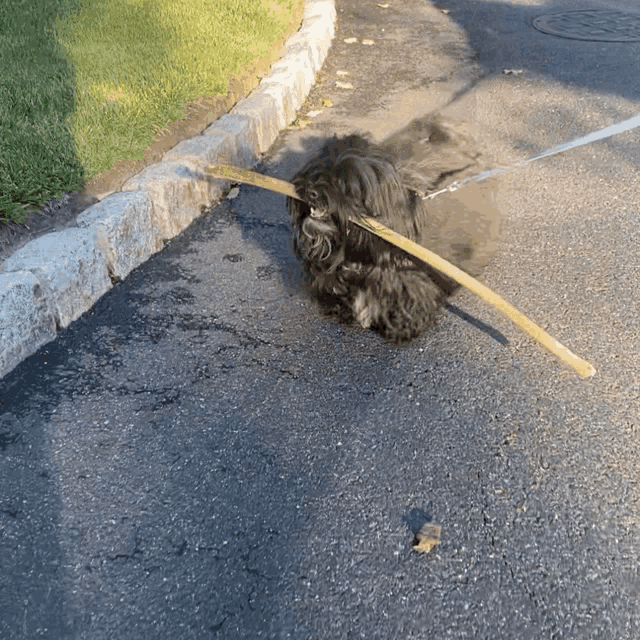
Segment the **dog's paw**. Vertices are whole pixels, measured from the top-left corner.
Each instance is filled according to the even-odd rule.
[[[353,312],[356,322],[363,328],[367,329],[371,327],[373,323],[374,317],[372,305],[368,304],[367,296],[364,291],[359,291],[356,295],[353,304]]]

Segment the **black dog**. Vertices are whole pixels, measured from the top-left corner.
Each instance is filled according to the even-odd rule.
[[[490,254],[498,220],[496,210],[478,194],[470,206],[446,196],[424,199],[426,195],[469,170],[478,172],[478,154],[467,150],[468,142],[433,118],[415,121],[380,145],[375,145],[364,136],[354,135],[328,140],[316,158],[312,159],[292,180],[301,200],[287,199],[294,230],[294,250],[304,265],[312,292],[326,310],[339,315],[342,320],[377,330],[395,344],[410,341],[434,323],[437,313],[457,287],[455,282],[370,233],[350,223],[349,218],[372,217],[401,234],[428,248],[473,275],[477,275]]]

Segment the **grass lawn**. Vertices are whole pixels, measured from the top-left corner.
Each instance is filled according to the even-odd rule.
[[[170,122],[185,118],[184,106],[195,99],[227,94],[229,77],[264,56],[284,35],[303,0],[9,0],[0,3],[0,222],[25,220],[26,212],[69,191],[80,191],[87,182],[112,168],[117,162],[142,159],[145,149]]]

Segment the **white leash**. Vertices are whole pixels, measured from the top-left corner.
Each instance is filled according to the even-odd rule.
[[[587,135],[570,142],[559,145],[524,161],[510,166],[510,167],[495,169],[454,182],[447,187],[425,196],[421,199],[431,199],[442,193],[452,192],[464,187],[472,183],[481,182],[485,180],[506,173],[512,169],[521,167],[538,160],[582,146],[595,141],[610,137],[617,134],[622,133],[640,126],[640,114],[629,119],[617,124],[609,126],[599,131]]]

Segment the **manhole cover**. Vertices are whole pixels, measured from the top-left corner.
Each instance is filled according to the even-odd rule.
[[[592,10],[578,10],[541,16],[533,20],[533,26],[541,32],[566,38],[590,41],[619,42],[625,42],[640,41],[640,16],[616,11],[594,9]]]

